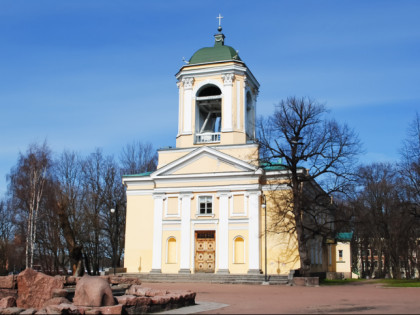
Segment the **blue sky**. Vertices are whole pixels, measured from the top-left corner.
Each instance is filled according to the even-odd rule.
[[[15,164],[19,153],[24,152],[30,143],[47,141],[53,151],[59,153],[65,149],[77,151],[84,155],[99,147],[107,154],[118,155],[124,145],[135,140],[153,143],[155,147],[174,146],[177,129],[178,97],[175,74],[183,64],[182,57],[189,59],[198,48],[213,45],[213,37],[217,29],[219,12],[223,15],[222,25],[226,44],[234,47],[261,84],[257,105],[258,115],[271,114],[275,104],[289,96],[308,96],[326,104],[333,117],[355,129],[364,145],[365,153],[361,158],[361,162],[388,161],[396,163],[401,142],[406,136],[407,127],[420,109],[420,1],[279,1],[186,1],[36,0],[0,0],[0,196],[6,192],[6,175]]]

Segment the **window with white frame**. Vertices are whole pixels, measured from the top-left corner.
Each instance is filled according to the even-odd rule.
[[[212,196],[199,196],[199,209],[198,214],[204,215],[205,214],[212,214],[213,212],[213,207]]]

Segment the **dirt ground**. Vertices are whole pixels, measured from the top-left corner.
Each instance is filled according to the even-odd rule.
[[[297,314],[318,313],[322,314],[329,313],[340,313],[347,314],[352,313],[363,314],[406,314],[410,313],[415,314],[420,313],[420,288],[389,288],[371,282],[338,286],[302,287],[294,286],[273,286],[199,283],[143,283],[142,286],[163,289],[182,289],[191,290],[197,292],[196,301],[214,302],[228,304],[229,306],[205,312],[207,314],[267,314],[280,313]]]

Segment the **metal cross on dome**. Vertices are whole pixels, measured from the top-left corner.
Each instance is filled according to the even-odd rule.
[[[215,18],[219,19],[219,29],[221,26],[221,19],[223,18],[219,12],[219,16]]]

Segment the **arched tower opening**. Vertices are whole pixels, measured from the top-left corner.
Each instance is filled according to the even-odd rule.
[[[220,138],[222,114],[222,91],[215,85],[209,84],[204,86],[197,92],[196,99],[196,118],[195,139],[195,143],[210,143],[219,142]]]
[[[255,139],[255,107],[251,93],[248,91],[246,94],[246,132],[247,140],[251,140],[250,141]]]

